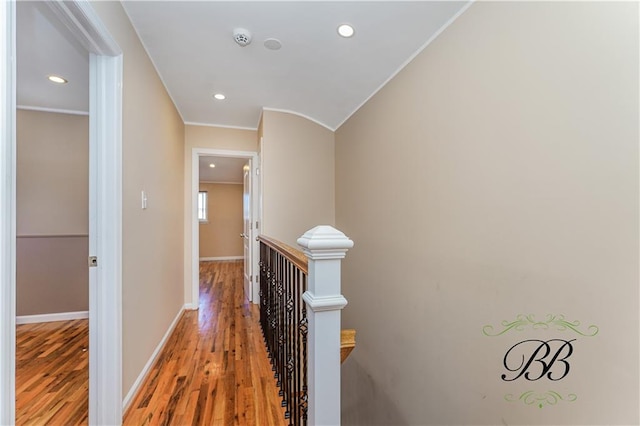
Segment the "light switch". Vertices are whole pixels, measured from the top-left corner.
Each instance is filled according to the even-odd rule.
[[[145,191],[143,189],[141,192],[141,199],[142,209],[147,209],[147,196]]]

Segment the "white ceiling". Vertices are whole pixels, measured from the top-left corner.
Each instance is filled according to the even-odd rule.
[[[17,54],[17,105],[22,106],[84,112],[88,112],[89,96],[89,54],[60,22],[45,2],[27,1],[18,1],[16,14],[17,30],[16,42]],[[47,76],[53,74],[61,76],[68,80],[68,84],[60,85],[49,82]]]
[[[167,87],[185,122],[256,128],[263,107],[292,111],[317,121],[332,129],[338,127],[446,23],[467,2],[403,1],[369,2],[356,1],[224,2],[143,1],[139,2],[124,2],[124,7]],[[239,47],[231,37],[236,26],[252,31],[254,41],[247,47]],[[356,32],[354,37],[345,40],[337,35],[337,25],[346,22],[352,24]],[[276,52],[263,47],[264,40],[273,37],[282,41],[282,48]],[[211,95],[218,92],[227,95],[226,101],[215,101]]]
[[[205,182],[228,183],[243,183],[243,167],[249,160],[245,158],[215,157],[217,156],[201,156],[199,159],[199,182]],[[211,168],[209,164],[215,164],[216,168]]]
[[[404,65],[455,15],[466,5],[468,1],[285,1],[281,2],[265,1],[124,1],[123,5],[185,122],[255,129],[263,108],[294,112],[307,117],[331,129],[337,128]],[[18,105],[88,111],[88,55],[55,20],[42,2],[18,1]],[[231,35],[236,27],[248,28],[253,34],[252,43],[245,47],[238,46]],[[356,32],[354,37],[345,40],[337,35],[337,25],[346,22],[352,24]],[[70,81],[65,86],[56,86],[46,80],[46,75],[58,72]],[[276,51],[265,49],[263,41],[272,37],[281,40],[282,48]],[[224,93],[228,99],[219,102],[212,98],[213,93]]]

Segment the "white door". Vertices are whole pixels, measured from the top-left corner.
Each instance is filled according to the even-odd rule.
[[[252,249],[252,231],[251,227],[252,221],[252,217],[251,213],[252,209],[251,202],[251,160],[249,160],[243,168],[244,177],[243,180],[243,218],[244,226],[242,235],[244,248],[244,291],[245,299],[250,302],[252,299],[251,291],[252,287]]]

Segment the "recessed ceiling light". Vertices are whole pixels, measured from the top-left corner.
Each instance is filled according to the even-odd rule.
[[[211,168],[215,168],[216,167],[214,163],[210,163],[209,166]]]
[[[66,84],[68,81],[65,79],[59,76],[53,75],[49,75],[48,78],[50,81],[59,84]]]
[[[226,99],[226,96],[224,94],[218,93],[216,94],[214,94],[214,98],[218,100],[222,100]]]
[[[355,32],[354,28],[351,25],[347,24],[341,24],[338,28],[337,30],[339,35],[343,37],[348,38],[353,36]]]

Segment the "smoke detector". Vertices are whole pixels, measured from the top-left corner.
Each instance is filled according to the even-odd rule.
[[[233,37],[235,42],[242,47],[244,47],[250,44],[251,42],[252,37],[251,32],[247,30],[242,28],[236,28],[233,33]]]

